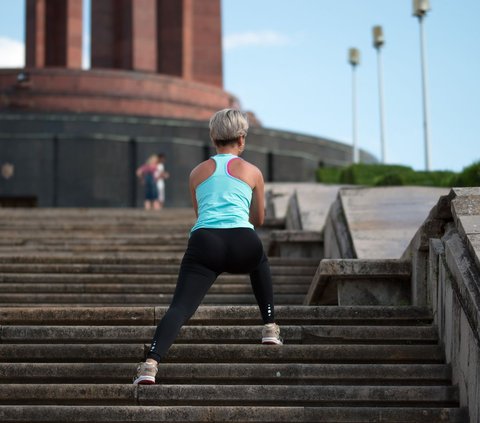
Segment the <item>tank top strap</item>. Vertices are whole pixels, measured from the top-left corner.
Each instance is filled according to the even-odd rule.
[[[210,157],[215,161],[216,165],[216,168],[212,176],[225,175],[229,175],[227,167],[229,162],[234,159],[240,158],[239,157],[232,154],[220,154]]]

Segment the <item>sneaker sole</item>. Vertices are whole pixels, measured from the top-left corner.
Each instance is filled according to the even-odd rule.
[[[283,342],[277,338],[271,337],[265,337],[267,338],[262,338],[262,344],[269,345],[283,345]]]
[[[150,376],[139,376],[133,383],[133,384],[144,385],[151,385],[155,384],[155,378]]]

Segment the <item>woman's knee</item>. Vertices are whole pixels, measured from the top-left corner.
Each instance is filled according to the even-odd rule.
[[[165,316],[168,320],[173,320],[177,322],[182,326],[191,316],[194,312],[190,308],[185,305],[173,305],[169,307]]]

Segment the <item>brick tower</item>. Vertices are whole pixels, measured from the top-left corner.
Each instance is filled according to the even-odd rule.
[[[92,68],[108,68],[155,72],[162,74],[177,76],[186,80],[196,81],[222,87],[221,17],[219,0],[95,0],[92,3]]]
[[[52,67],[81,68],[82,60],[82,0],[27,0],[26,7],[26,66],[37,68]]]
[[[237,104],[237,100],[223,90],[220,0],[91,0],[91,70],[82,70],[82,0],[26,0],[26,67],[17,81],[15,71],[0,72],[0,92],[3,96],[0,110],[22,110],[135,115],[202,120],[207,119],[214,111]]]

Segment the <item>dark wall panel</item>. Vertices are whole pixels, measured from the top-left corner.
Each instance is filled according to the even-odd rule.
[[[150,155],[162,152],[167,156],[166,169],[172,177],[166,181],[166,206],[189,206],[191,202],[188,186],[188,177],[193,167],[215,153],[209,137],[207,122],[115,116],[62,114],[18,113],[2,113],[0,117],[0,167],[7,162],[15,165],[15,176],[8,180],[0,176],[0,196],[36,196],[39,206],[92,207],[142,207],[145,189],[135,175],[135,171]],[[349,164],[351,155],[351,146],[313,137],[262,128],[250,128],[244,158],[258,166],[262,171],[266,180],[289,182],[315,180],[315,171],[319,163],[336,166]],[[367,162],[376,161],[369,153],[361,152],[362,159]]]

